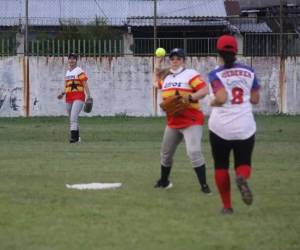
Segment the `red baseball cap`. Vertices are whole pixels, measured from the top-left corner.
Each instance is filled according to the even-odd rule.
[[[234,36],[228,35],[224,35],[220,37],[219,38],[217,41],[217,50],[221,51],[232,52],[236,54],[237,52],[237,42]]]

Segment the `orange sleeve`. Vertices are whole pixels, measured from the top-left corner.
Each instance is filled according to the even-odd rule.
[[[200,75],[198,75],[194,77],[189,81],[189,84],[192,88],[193,89],[197,91],[198,90],[203,88],[203,87],[207,86],[206,82],[202,79]]]
[[[158,88],[161,89],[162,89],[163,84],[163,80],[159,80],[158,83]]]
[[[81,81],[87,81],[88,79],[87,75],[83,72],[78,75],[78,79]]]

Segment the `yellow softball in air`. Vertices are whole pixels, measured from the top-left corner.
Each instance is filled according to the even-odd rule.
[[[164,57],[166,54],[166,50],[163,48],[157,48],[155,52],[156,57]]]

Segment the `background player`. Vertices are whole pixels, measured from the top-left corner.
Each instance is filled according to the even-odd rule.
[[[233,150],[234,156],[234,164],[236,176],[236,181],[244,202],[248,205],[251,205],[253,198],[252,194],[246,180],[250,177],[251,171],[251,157],[254,145],[255,138],[256,124],[252,112],[252,104],[257,104],[259,101],[259,86],[253,69],[242,64],[236,63],[237,45],[236,39],[232,36],[228,35],[224,35],[219,38],[217,42],[217,49],[221,59],[222,65],[213,71],[209,73],[209,78],[215,98],[211,101],[212,111],[209,121],[210,139],[215,168],[215,181],[219,191],[223,204],[222,213],[229,214],[233,212],[231,201],[230,180],[228,169],[229,169],[229,158],[231,150]]]
[[[156,58],[155,72],[158,79],[154,84],[155,87],[161,89],[161,94],[163,99],[179,94],[185,98],[191,103],[181,115],[172,115],[167,113],[167,125],[165,129],[161,149],[161,176],[155,185],[156,188],[168,188],[172,187],[172,183],[169,180],[170,171],[173,164],[173,157],[177,147],[184,137],[187,153],[191,161],[201,186],[201,191],[208,194],[211,193],[210,189],[206,181],[206,170],[204,158],[201,150],[202,128],[204,121],[204,116],[199,107],[199,99],[207,95],[208,91],[208,86],[201,78],[199,73],[193,69],[185,69],[185,52],[181,49],[175,48],[169,53],[170,67],[167,71],[161,69],[162,58]]]
[[[66,96],[65,98],[66,102],[66,106],[67,110],[70,120],[70,143],[74,143],[79,142],[79,127],[78,120],[79,114],[83,108],[86,97],[90,99],[90,93],[87,81],[88,78],[84,71],[77,65],[77,61],[78,57],[77,54],[71,53],[68,57],[68,62],[69,68],[66,73],[65,78],[65,87],[63,92],[57,96],[58,99],[62,99],[65,94]]]

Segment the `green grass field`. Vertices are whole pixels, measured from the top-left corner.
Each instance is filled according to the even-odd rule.
[[[68,145],[68,118],[0,118],[0,250],[20,249],[25,250],[73,249],[130,250],[190,250],[194,249],[213,250],[300,250],[300,117],[276,116],[257,116],[258,128],[256,146],[253,158],[254,171],[250,183],[254,193],[254,203],[250,208],[243,204],[234,182],[232,182],[233,200],[235,214],[231,216],[223,216],[219,214],[221,204],[213,180],[212,160],[208,140],[208,131],[205,125],[203,146],[208,168],[208,180],[214,192],[213,196],[206,196],[200,193],[196,178],[186,155],[184,145],[180,146],[176,154],[174,168],[171,176],[174,188],[170,190],[157,190],[152,187],[159,175],[159,153],[164,124],[164,118],[129,118],[125,117],[105,118],[81,118],[81,135],[83,142],[79,145]],[[123,187],[117,190],[83,191],[66,189],[65,184],[84,183],[90,182],[123,182]]]

